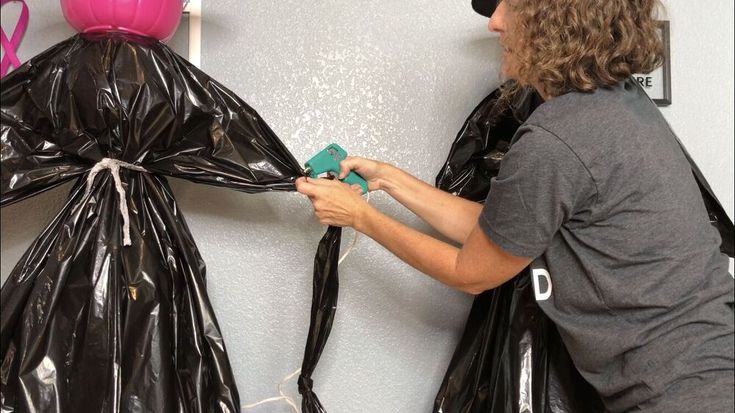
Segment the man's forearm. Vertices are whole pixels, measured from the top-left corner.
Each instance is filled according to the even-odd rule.
[[[387,165],[385,176],[381,181],[381,188],[403,205],[425,221],[443,235],[459,243],[463,244],[475,225],[482,209],[482,205],[450,194],[434,187],[393,166]]]

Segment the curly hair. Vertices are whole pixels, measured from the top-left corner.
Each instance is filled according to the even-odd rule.
[[[502,0],[507,2],[510,23],[504,43],[511,47],[514,64],[514,76],[519,86],[539,86],[547,96],[558,96],[572,91],[590,92],[599,87],[611,86],[635,73],[649,73],[661,65],[664,59],[662,40],[658,32],[656,17],[663,7],[658,0]]]

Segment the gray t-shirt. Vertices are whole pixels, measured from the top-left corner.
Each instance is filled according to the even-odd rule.
[[[598,390],[608,410],[615,412],[635,410],[655,412],[733,412],[734,347],[733,342],[733,278],[728,272],[728,260],[719,250],[721,238],[709,221],[705,206],[689,165],[661,113],[638,86],[631,80],[591,93],[570,93],[544,102],[519,129],[494,181],[478,224],[491,239],[510,254],[533,258],[532,272],[537,301],[545,313],[555,322],[578,370]]]

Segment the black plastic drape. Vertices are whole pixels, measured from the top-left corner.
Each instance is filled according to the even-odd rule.
[[[300,375],[298,381],[299,392],[302,396],[302,413],[325,413],[326,411],[317,397],[313,390],[313,382],[311,377],[322,353],[331,330],[336,310],[339,286],[338,271],[338,259],[341,239],[342,229],[338,227],[329,227],[320,243],[315,257],[312,305],[310,326]]]
[[[587,413],[604,411],[601,402],[594,390],[580,375],[575,368],[555,326],[538,307],[533,294],[529,269],[525,269],[522,273],[500,287],[480,294],[475,299],[462,337],[456,349],[434,403],[434,413],[547,413]],[[436,179],[436,186],[462,197],[480,202],[484,201],[490,191],[490,180],[497,175],[503,157],[516,130],[542,102],[539,96],[531,90],[525,90],[510,101],[500,99],[500,90],[496,90],[483,100],[468,118],[456,138],[446,162]],[[718,228],[723,240],[721,250],[732,257],[734,229],[732,223],[694,162],[687,156],[706,203],[712,224]]]
[[[0,351],[0,405],[3,412],[239,412],[239,398],[222,335],[205,289],[205,266],[165,177],[170,176],[250,193],[294,190],[294,180],[303,174],[301,166],[258,114],[233,93],[156,40],[121,34],[77,35],[50,48],[2,79],[1,106],[2,172],[2,206],[24,199],[71,180],[77,181],[61,210],[19,261],[1,290]],[[315,287],[336,278],[339,230],[329,229],[315,258]],[[314,316],[305,358],[305,379],[313,370],[328,333],[331,316]],[[117,189],[110,170],[102,170],[87,189],[86,179],[91,168],[105,157],[146,168],[141,172],[122,165],[120,172],[122,186]],[[123,246],[123,216],[120,198],[128,208],[131,246]],[[335,302],[319,303],[319,309],[333,314]],[[307,404],[319,404],[314,395]]]

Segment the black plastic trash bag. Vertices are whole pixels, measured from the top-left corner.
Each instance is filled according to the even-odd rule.
[[[485,98],[481,102],[472,112],[460,130],[450,150],[447,161],[437,176],[435,186],[451,193],[476,202],[484,202],[490,189],[491,178],[497,175],[502,159],[509,149],[511,140],[517,129],[543,101],[533,90],[523,89],[511,105],[499,101],[501,89],[497,89]]]
[[[21,200],[71,180],[77,180],[63,208],[26,252],[2,288],[0,331],[0,405],[2,412],[240,412],[239,398],[222,335],[206,292],[204,263],[164,176],[170,176],[251,193],[267,191],[294,191],[294,180],[303,174],[303,169],[258,114],[242,100],[158,41],[134,35],[109,34],[77,35],[50,48],[2,79],[1,105],[2,171],[2,206]],[[331,243],[339,229],[330,229],[316,258],[315,284],[325,277],[326,268],[335,279],[339,246]],[[325,338],[323,333],[308,348],[321,351]]]
[[[543,313],[535,301],[529,269],[525,269],[522,273],[498,288],[484,292],[476,297],[470,312],[463,335],[456,349],[434,403],[434,413],[506,413],[510,412],[539,413],[586,413],[603,411],[602,403],[593,388],[583,379],[574,366],[553,322]],[[501,160],[507,151],[516,130],[542,101],[533,90],[525,90],[510,103],[499,100],[500,91],[496,90],[483,100],[469,116],[451,148],[448,160],[436,178],[436,186],[462,197],[479,202],[484,201],[490,189],[490,179],[498,174]],[[733,256],[733,239],[735,232],[732,223],[691,158],[687,155],[709,212],[712,224],[718,228],[723,240],[721,250],[728,255]]]
[[[325,413],[326,411],[313,391],[313,383],[311,376],[318,362],[330,333],[335,315],[339,288],[338,271],[338,260],[342,230],[338,227],[329,227],[320,243],[315,257],[314,268],[313,291],[310,326],[300,375],[298,381],[299,392],[302,396],[302,413]]]

